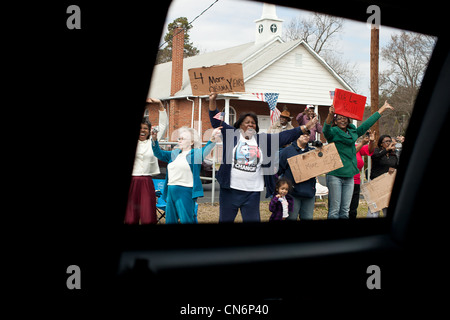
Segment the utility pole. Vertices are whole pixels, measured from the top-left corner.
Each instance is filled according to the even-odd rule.
[[[370,73],[371,95],[371,114],[375,113],[379,108],[379,83],[378,79],[379,73],[379,27],[375,25],[372,25],[371,30],[370,58]],[[379,120],[372,127],[372,132],[374,130],[379,138]]]

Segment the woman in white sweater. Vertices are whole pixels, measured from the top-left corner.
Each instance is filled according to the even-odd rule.
[[[158,175],[160,171],[157,158],[153,155],[152,145],[150,135],[152,128],[151,123],[145,117],[142,121],[136,152],[134,165],[132,175],[132,179],[129,192],[124,224],[153,224],[157,223],[156,208],[156,196],[152,176]],[[156,136],[158,140],[164,136],[168,123],[168,117],[165,109],[160,100],[148,98],[146,108],[150,109],[159,105],[159,130]]]
[[[212,131],[211,138],[203,148],[200,138],[195,130],[191,128],[184,127],[179,129],[178,147],[171,151],[164,151],[160,149],[158,141],[153,140],[153,152],[157,158],[168,163],[166,177],[164,185],[163,200],[166,200],[166,224],[177,224],[178,220],[182,224],[196,224],[198,221],[195,210],[195,206],[198,197],[203,197],[203,190],[200,178],[201,166],[202,162],[215,146],[215,142],[220,132],[221,127]]]

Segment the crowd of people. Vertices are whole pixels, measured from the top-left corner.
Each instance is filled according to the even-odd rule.
[[[198,223],[195,207],[197,199],[203,196],[203,188],[200,179],[201,163],[216,145],[217,140],[221,139],[223,145],[222,160],[216,178],[220,185],[219,202],[219,223],[233,223],[240,209],[243,222],[260,222],[260,204],[261,192],[266,188],[266,197],[270,197],[269,208],[271,215],[269,221],[313,220],[317,185],[322,187],[315,177],[297,184],[288,161],[291,157],[313,150],[317,133],[322,133],[328,143],[334,143],[341,159],[343,166],[326,174],[326,182],[328,189],[328,219],[356,219],[360,195],[360,171],[364,165],[363,156],[370,156],[372,160],[371,180],[387,172],[393,173],[398,166],[399,152],[403,137],[398,137],[396,141],[386,134],[378,138],[370,129],[387,109],[395,109],[387,102],[358,127],[352,124],[350,118],[336,114],[332,105],[322,128],[313,107],[309,106],[295,117],[300,126],[294,127],[291,122],[290,112],[284,107],[279,119],[264,133],[260,133],[257,114],[250,112],[241,114],[233,125],[224,122],[216,105],[217,94],[212,92],[209,96],[209,116],[213,130],[209,141],[203,147],[199,135],[194,129],[185,127],[178,129],[178,145],[171,151],[162,150],[158,142],[164,135],[169,121],[163,104],[157,99],[147,99],[147,110],[159,108],[159,129],[154,131],[147,117],[142,120],[124,223],[129,224],[153,224],[157,222],[155,189],[151,177],[159,173],[158,159],[168,163],[162,196],[166,203],[165,214],[166,224],[187,223]],[[367,217],[378,217],[382,213],[369,211]]]

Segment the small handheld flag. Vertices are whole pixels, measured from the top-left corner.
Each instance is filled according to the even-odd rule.
[[[213,118],[218,120],[223,121],[224,119],[225,112],[224,114],[224,112],[220,112],[216,114]]]
[[[262,101],[268,103],[270,111],[271,124],[272,124],[278,120],[280,116],[281,112],[276,108],[277,102],[279,95],[278,93],[252,93],[256,96]]]

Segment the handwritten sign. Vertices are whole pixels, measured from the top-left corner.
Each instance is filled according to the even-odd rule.
[[[334,143],[326,144],[320,149],[315,149],[299,155],[289,158],[288,162],[292,172],[295,182],[299,183],[320,175],[337,169],[343,167],[343,164]]]
[[[333,103],[335,109],[335,113],[354,119],[359,120],[363,119],[364,110],[367,97],[360,95],[356,94],[352,92],[336,88],[335,91]]]
[[[193,68],[188,70],[192,90],[192,94],[198,96],[203,95],[207,95],[211,92],[223,93],[230,92],[245,92],[242,64],[240,63],[231,63],[223,65],[217,65],[209,67]]]
[[[361,184],[361,191],[371,211],[372,212],[376,212],[388,207],[392,190],[393,185],[395,180],[396,173],[395,172],[392,174],[386,173],[374,179],[367,183]]]

